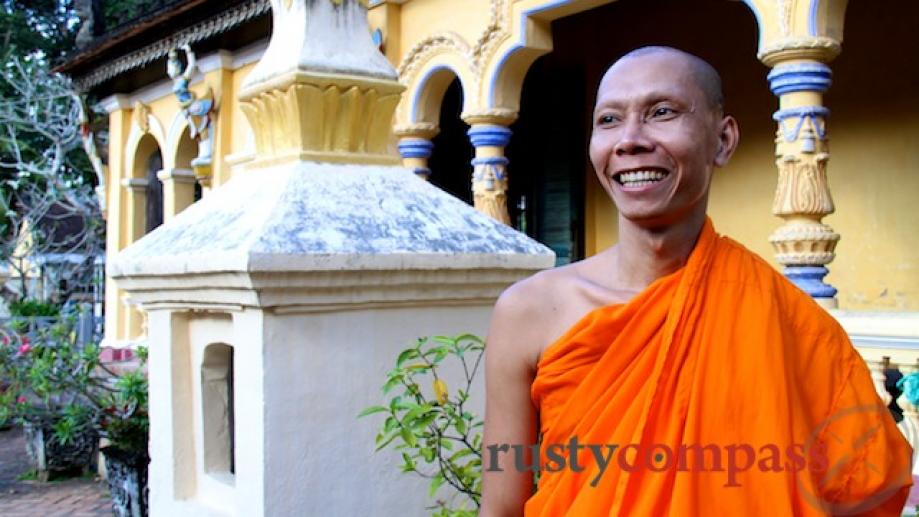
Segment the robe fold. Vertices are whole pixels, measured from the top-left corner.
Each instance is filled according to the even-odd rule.
[[[876,392],[867,367],[836,320],[760,258],[729,238],[717,235],[708,219],[684,268],[659,279],[628,303],[602,307],[590,312],[543,352],[530,393],[540,415],[540,477],[537,489],[524,508],[527,517],[584,516],[748,516],[899,515],[911,483],[911,449]],[[610,459],[603,469],[593,448]]]

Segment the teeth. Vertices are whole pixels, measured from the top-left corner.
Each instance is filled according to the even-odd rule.
[[[622,173],[619,176],[620,182],[625,185],[632,186],[644,186],[649,185],[664,178],[667,175],[661,171],[638,171]]]

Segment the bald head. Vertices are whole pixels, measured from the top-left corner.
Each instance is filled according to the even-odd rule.
[[[696,84],[703,93],[711,109],[719,112],[723,112],[724,101],[721,78],[717,71],[706,61],[694,55],[675,48],[664,46],[646,46],[634,50],[624,55],[609,68],[611,72],[619,63],[629,60],[656,55],[667,55],[677,58],[686,64]]]

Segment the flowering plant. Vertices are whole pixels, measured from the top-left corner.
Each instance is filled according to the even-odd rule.
[[[0,424],[10,420],[36,427],[53,429],[55,439],[64,445],[82,433],[94,431],[109,439],[115,447],[130,451],[146,451],[148,428],[147,405],[147,381],[142,369],[146,359],[146,348],[137,349],[140,367],[116,373],[100,360],[101,348],[94,343],[79,344],[76,333],[76,316],[70,313],[48,327],[37,329],[31,338],[12,329],[0,329],[0,378],[6,381],[6,388],[0,395]]]
[[[0,376],[5,382],[5,389],[0,395],[0,423],[12,421],[43,429],[52,429],[54,437],[60,444],[65,445],[93,429],[93,411],[83,389],[68,389],[74,380],[84,376],[84,358],[92,355],[92,349],[79,350],[68,345],[74,337],[68,334],[68,326],[62,322],[38,330],[32,337],[15,331],[20,326],[14,324],[0,330]]]

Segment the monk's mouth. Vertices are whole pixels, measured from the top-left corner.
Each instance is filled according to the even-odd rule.
[[[671,173],[664,169],[650,168],[646,169],[620,172],[613,175],[613,179],[619,184],[625,187],[636,187],[634,188],[649,186],[664,180]]]

